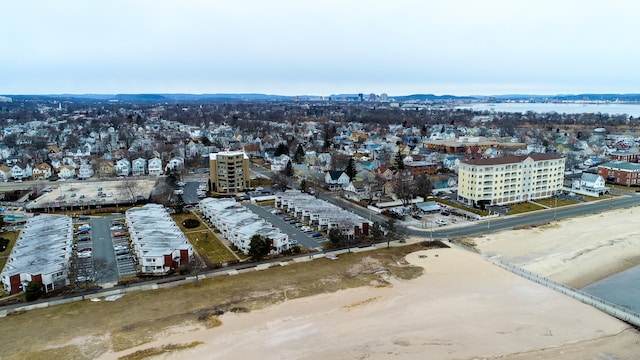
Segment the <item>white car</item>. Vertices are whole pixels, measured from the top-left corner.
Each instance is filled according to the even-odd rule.
[[[92,252],[90,251],[84,251],[86,252],[82,252],[78,253],[77,257],[80,258],[88,258],[92,257]]]
[[[441,226],[446,225],[447,223],[446,221],[439,219],[438,219],[434,222],[437,222],[435,223]]]

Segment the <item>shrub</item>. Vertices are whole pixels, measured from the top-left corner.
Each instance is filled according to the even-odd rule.
[[[185,228],[190,228],[188,229],[197,228],[199,225],[200,227],[200,221],[199,221],[196,219],[190,218],[183,221],[182,224]]]

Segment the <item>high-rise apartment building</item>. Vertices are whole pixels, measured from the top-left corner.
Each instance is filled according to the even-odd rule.
[[[545,198],[552,196],[562,189],[564,177],[565,160],[561,155],[549,154],[532,154],[517,156],[508,156],[497,158],[479,158],[460,161],[458,177],[458,192],[457,199],[469,205],[501,205]]]
[[[250,178],[249,159],[246,153],[242,151],[224,151],[210,154],[210,190],[214,192],[223,193],[236,193],[244,191],[249,185]]]

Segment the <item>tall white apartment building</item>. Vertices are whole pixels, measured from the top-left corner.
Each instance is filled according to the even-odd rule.
[[[532,154],[517,156],[508,156],[497,158],[486,158],[469,159],[460,161],[458,177],[458,191],[457,200],[469,205],[501,205],[545,198],[552,196],[562,189],[564,176],[565,160],[561,155],[549,154]]]

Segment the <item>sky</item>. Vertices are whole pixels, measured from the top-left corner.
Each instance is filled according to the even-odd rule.
[[[4,1],[1,7],[0,94],[255,93],[290,95],[320,95],[364,93],[462,95],[618,93],[640,93],[640,51],[637,25],[640,0],[394,0],[380,1],[330,0],[314,1],[292,0],[47,0]]]

